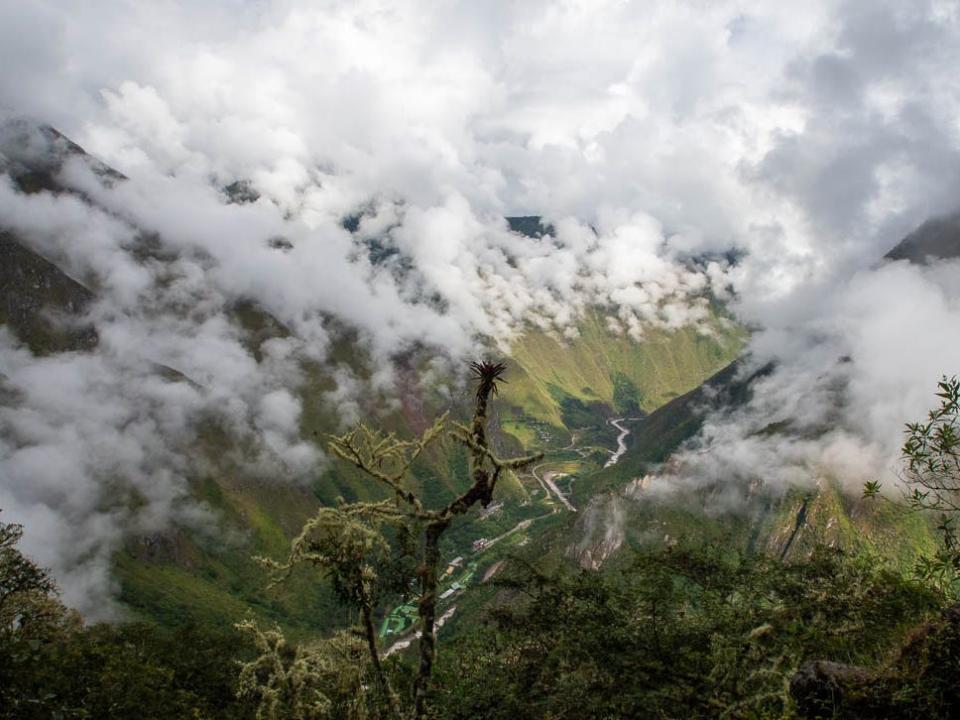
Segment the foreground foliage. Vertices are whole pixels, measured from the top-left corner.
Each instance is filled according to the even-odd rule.
[[[784,717],[949,718],[960,708],[960,609],[939,615],[946,599],[935,589],[890,570],[874,558],[850,557],[835,549],[819,548],[811,557],[788,566],[767,557],[746,557],[725,548],[690,546],[638,553],[617,572],[562,571],[548,576],[515,558],[484,620],[446,644],[428,688],[429,718],[779,718]],[[84,627],[57,601],[47,574],[35,568],[14,576],[34,578],[18,606],[27,612],[39,598],[47,601],[44,615],[21,615],[10,598],[2,607],[10,620],[0,634],[0,718],[169,718],[248,719],[381,718],[394,716],[399,708],[380,692],[363,631],[348,630],[318,643],[288,644],[279,632],[245,624],[238,633],[221,634],[196,626],[172,631],[141,623]],[[417,671],[410,658],[392,656],[381,669],[392,686],[409,685]],[[811,659],[832,661],[814,666],[808,689],[792,698],[790,684]],[[22,556],[3,566],[20,572]],[[850,669],[837,663],[855,663],[870,667]]]
[[[142,623],[84,626],[79,616],[62,605],[49,574],[21,554],[16,546],[23,532],[20,526],[0,522],[0,718],[22,720],[151,718],[177,720],[185,718],[216,718],[236,720],[253,717],[250,705],[236,701],[236,661],[249,653],[236,634],[223,634],[193,625],[173,631]]]
[[[869,559],[848,557],[836,550],[821,548],[807,561],[788,566],[766,557],[747,558],[718,548],[677,548],[638,555],[629,567],[616,575],[581,572],[544,578],[532,568],[504,584],[503,593],[511,599],[491,614],[486,627],[458,645],[457,657],[444,665],[436,700],[441,718],[515,718],[782,718],[793,714],[788,682],[803,662],[811,657],[871,664],[881,662],[912,625],[940,608],[941,596]]]
[[[906,438],[901,450],[903,469],[901,475],[903,497],[900,504],[906,511],[915,512],[940,512],[938,528],[943,541],[934,556],[921,558],[916,569],[917,576],[933,585],[956,601],[960,601],[960,534],[957,527],[957,519],[960,514],[960,378],[943,376],[937,385],[938,406],[929,411],[925,420],[907,423],[905,427]],[[881,490],[881,482],[871,481],[864,485],[864,497],[879,497]]]

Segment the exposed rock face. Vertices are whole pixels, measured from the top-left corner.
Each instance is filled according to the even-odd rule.
[[[960,257],[960,213],[944,217],[928,220],[887,253],[886,258],[893,260],[904,259],[920,264],[926,263],[930,259],[944,259]]]
[[[895,660],[886,667],[876,670],[825,661],[816,661],[805,663],[791,679],[790,690],[802,718],[848,718],[852,720],[881,720],[889,718],[921,719],[960,718],[960,605],[955,605],[944,612],[938,620],[923,625],[906,643]]]
[[[580,538],[579,542],[572,544],[568,549],[568,554],[576,558],[582,568],[597,570],[606,559],[620,548],[624,541],[624,524],[626,515],[624,505],[624,499],[618,494],[608,494],[594,497],[582,513],[577,525],[577,533]]]
[[[624,496],[635,499],[639,498],[643,491],[647,490],[650,486],[654,478],[652,474],[646,474],[641,477],[634,477],[624,488],[622,492]]]
[[[175,531],[168,531],[141,536],[127,543],[127,550],[131,555],[144,561],[157,563],[161,562],[174,563],[187,567],[191,565],[186,548],[185,539]]]
[[[10,232],[5,232],[0,217],[0,325],[8,325],[16,337],[36,354],[84,350],[94,347],[98,341],[97,331],[81,318],[94,296],[89,289],[48,260],[29,248],[28,244]],[[35,125],[23,119],[0,119],[0,173],[10,178],[21,193],[77,193],[63,186],[59,173],[70,158],[80,158],[106,186],[122,180],[124,176],[85,153],[83,149],[50,127]]]
[[[0,232],[0,325],[9,325],[19,340],[37,354],[71,350],[91,349],[98,341],[96,330],[90,325],[82,322],[81,317],[93,297],[92,293],[84,286],[67,275],[56,266],[20,244],[11,234]]]
[[[58,192],[65,190],[56,177],[69,159],[79,157],[107,185],[126,179],[125,176],[86,153],[84,149],[51,127],[36,124],[24,118],[0,118],[0,171],[10,175],[22,192],[31,193],[43,191]]]

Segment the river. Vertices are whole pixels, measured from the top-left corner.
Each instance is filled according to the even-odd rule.
[[[627,447],[624,439],[629,435],[631,431],[621,423],[627,418],[611,419],[609,423],[621,431],[617,439],[618,447],[609,460],[605,463],[604,468],[606,468],[616,464],[626,451]]]

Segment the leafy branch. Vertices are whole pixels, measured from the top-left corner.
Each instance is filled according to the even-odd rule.
[[[921,558],[916,566],[916,574],[946,594],[953,595],[960,576],[960,538],[956,526],[956,515],[960,510],[960,381],[956,376],[944,377],[938,382],[936,396],[940,401],[939,406],[929,411],[925,421],[906,423],[905,428],[906,439],[901,449],[901,455],[904,467],[901,477],[903,484],[903,506],[912,511],[939,511],[941,515],[938,529],[944,541],[933,556]],[[863,495],[867,498],[881,497],[882,484],[877,481],[865,482]]]

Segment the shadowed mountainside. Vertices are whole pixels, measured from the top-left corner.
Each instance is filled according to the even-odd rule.
[[[918,264],[926,263],[928,258],[947,259],[960,257],[960,213],[928,220],[906,237],[886,254],[886,258],[892,260],[905,259]]]

